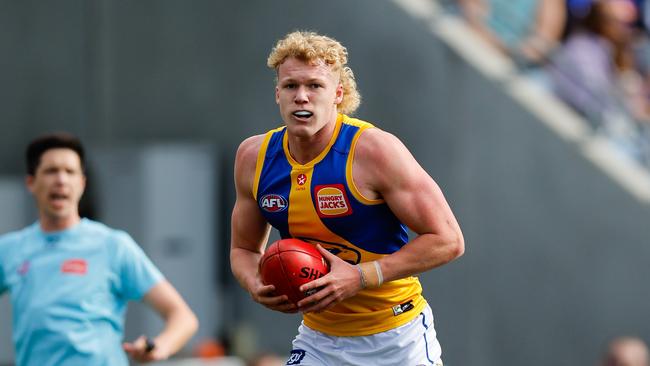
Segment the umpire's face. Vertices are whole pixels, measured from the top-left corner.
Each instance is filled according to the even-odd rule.
[[[81,167],[80,159],[75,151],[65,148],[48,149],[42,156],[34,175],[27,176],[27,187],[35,198],[41,218],[52,220],[64,220],[78,217],[78,204],[85,188],[86,180]]]

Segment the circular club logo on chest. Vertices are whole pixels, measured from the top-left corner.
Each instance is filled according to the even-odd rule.
[[[304,174],[299,174],[296,179],[297,184],[301,186],[305,184],[307,179],[307,176]]]

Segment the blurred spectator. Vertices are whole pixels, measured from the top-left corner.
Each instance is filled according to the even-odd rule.
[[[616,108],[618,100],[612,91],[616,90],[619,76],[629,68],[630,47],[626,47],[631,39],[629,27],[611,11],[616,7],[609,5],[614,3],[606,0],[596,2],[587,9],[580,8],[585,14],[578,13],[579,23],[570,33],[566,42],[553,60],[551,70],[557,93],[580,112],[593,119],[599,119],[608,110]]]
[[[615,339],[609,343],[608,348],[601,365],[604,366],[650,366],[650,362],[649,358],[648,349],[646,345],[641,339],[633,337],[621,337]]]
[[[479,34],[483,38],[500,50],[511,57],[518,65],[526,67],[537,66],[543,64],[559,42],[564,30],[566,19],[566,5],[564,0],[459,0],[463,14],[469,23]]]
[[[553,89],[558,96],[586,117],[593,127],[629,156],[650,166],[650,36],[650,0],[456,0],[464,17],[472,28],[485,40],[510,57],[521,67],[528,68],[533,67],[530,76]]]
[[[573,0],[569,2],[570,14],[578,21],[571,30],[566,41],[554,57],[549,68],[555,91],[559,96],[585,116],[617,145],[630,155],[640,160],[645,159],[647,142],[643,138],[643,134],[650,116],[650,105],[646,97],[644,81],[638,69],[637,58],[635,54],[636,30],[635,25],[639,18],[638,10],[633,0],[596,0],[589,2]]]

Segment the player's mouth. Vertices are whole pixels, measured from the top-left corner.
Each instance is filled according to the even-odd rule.
[[[56,205],[62,205],[66,203],[69,199],[69,195],[62,193],[54,192],[49,194],[48,199],[49,197],[50,202]]]
[[[297,118],[303,120],[305,120],[313,116],[313,113],[309,111],[305,110],[300,110],[293,112],[292,115]]]

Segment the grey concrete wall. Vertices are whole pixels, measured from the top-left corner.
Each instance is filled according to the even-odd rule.
[[[633,333],[650,342],[650,327],[644,319],[650,300],[642,279],[650,277],[646,263],[650,253],[649,207],[639,203],[579,154],[575,146],[566,144],[501,92],[498,85],[475,72],[441,42],[432,38],[426,25],[415,22],[388,1],[207,1],[66,1],[45,4],[30,0],[0,4],[0,53],[0,119],[2,123],[0,173],[21,173],[23,144],[35,134],[51,129],[66,129],[81,135],[90,145],[152,141],[208,141],[220,146],[223,216],[228,218],[233,198],[231,167],[236,146],[245,136],[272,128],[280,122],[273,100],[273,75],[265,66],[266,57],[275,40],[292,29],[314,29],[336,37],[349,47],[351,60],[364,100],[358,115],[398,135],[441,186],[465,231],[467,253],[459,261],[420,276],[433,309],[447,365],[594,365],[606,340],[615,335]],[[255,327],[257,347],[285,353],[300,318],[267,312],[241,291],[222,267],[224,320],[227,332],[245,323]],[[228,232],[223,231],[221,253],[227,252]]]

